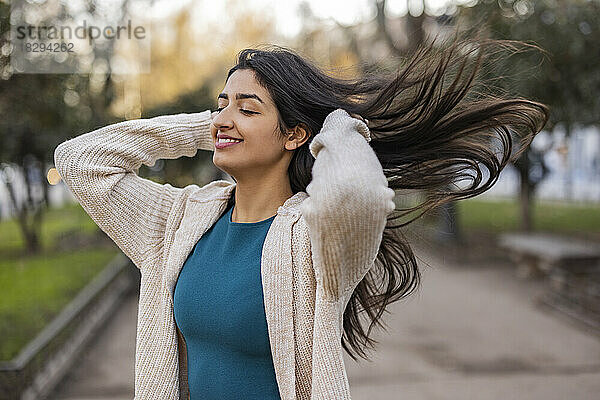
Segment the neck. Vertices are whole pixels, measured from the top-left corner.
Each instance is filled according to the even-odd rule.
[[[256,180],[249,182],[240,180],[236,182],[235,195],[235,204],[231,214],[232,222],[256,222],[264,220],[273,216],[277,213],[277,209],[288,199],[293,195],[289,181],[289,177],[285,176],[285,179],[273,180],[268,179]]]

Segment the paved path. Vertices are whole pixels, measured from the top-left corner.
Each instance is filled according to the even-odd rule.
[[[89,351],[82,355],[77,367],[72,370],[69,375],[56,390],[50,400],[130,400],[134,398],[134,389],[135,343],[137,315],[137,294],[132,294],[127,299],[103,329],[98,338]]]
[[[350,357],[345,360],[354,400],[400,399],[405,400],[467,399],[486,400],[490,399],[547,400],[600,399],[600,338],[587,333],[561,318],[534,307],[533,299],[545,288],[541,283],[516,279],[514,269],[507,265],[467,266],[451,265],[422,252],[417,252],[419,257],[432,266],[423,266],[423,282],[420,291],[407,299],[391,305],[390,334],[379,334],[375,337],[382,342],[371,363],[363,362],[360,369]]]
[[[376,400],[381,399],[422,400],[453,399],[500,400],[562,400],[597,399],[600,392],[600,339],[574,326],[566,320],[535,307],[532,300],[545,288],[541,283],[520,280],[515,277],[513,268],[504,265],[470,266],[451,265],[429,254],[417,251],[422,266],[423,280],[421,289],[410,297],[391,306],[391,314],[385,314],[390,327],[389,334],[378,332],[375,337],[380,343],[371,363],[357,364],[345,354],[346,366],[354,400]],[[120,309],[90,352],[52,400],[116,400],[133,398],[135,336],[137,305],[135,296]]]

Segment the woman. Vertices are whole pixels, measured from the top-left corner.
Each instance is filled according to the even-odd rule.
[[[546,106],[533,101],[476,92],[473,88],[481,63],[504,50],[516,49],[514,41],[456,40],[448,47],[436,52],[433,44],[418,51],[395,77],[381,72],[347,80],[331,77],[291,50],[277,47],[241,50],[218,99],[218,110],[126,121],[95,130],[60,144],[55,151],[55,167],[88,214],[107,233],[141,271],[135,370],[135,399],[351,399],[343,358],[343,349],[354,359],[375,342],[368,336],[388,305],[417,289],[420,277],[415,257],[399,230],[428,210],[451,200],[470,198],[490,188],[508,162],[521,153],[548,119]],[[141,164],[152,166],[156,160],[195,156],[198,149],[213,151],[213,163],[236,181],[221,180],[179,188],[140,178],[136,173]],[[423,203],[392,216],[396,189],[426,189],[427,197]],[[396,227],[389,221],[419,210],[419,214]],[[512,156],[512,134],[522,135],[521,148]],[[363,311],[371,321],[366,332],[358,318]],[[474,179],[469,187],[455,185],[466,177]],[[446,89],[442,78],[450,74],[456,77]],[[500,139],[500,150],[490,140]],[[484,180],[481,164],[488,169]]]

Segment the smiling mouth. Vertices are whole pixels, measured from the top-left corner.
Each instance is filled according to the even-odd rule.
[[[243,142],[243,140],[225,139],[218,139],[215,143],[215,147],[216,149],[220,149],[233,146],[236,144]]]
[[[236,142],[240,142],[244,140],[240,139],[237,139],[223,138],[217,138],[217,142],[222,143]]]

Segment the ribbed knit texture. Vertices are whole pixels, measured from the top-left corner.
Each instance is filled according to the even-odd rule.
[[[380,163],[368,142],[369,132],[365,123],[349,116],[345,110],[337,109],[328,115],[321,130],[312,141],[309,149],[315,158],[311,181],[305,192],[297,192],[280,206],[266,236],[261,257],[261,275],[270,344],[281,400],[308,399],[315,400],[350,399],[350,392],[342,355],[343,312],[352,291],[372,266],[380,244],[387,217],[394,209],[394,192],[388,185]],[[198,149],[215,151],[210,132],[210,109],[199,113],[181,114],[126,121],[107,126],[63,142],[55,150],[55,167],[80,204],[100,228],[109,236],[140,270],[141,280],[136,340],[135,399],[188,399],[187,374],[184,346],[173,316],[173,290],[179,273],[195,244],[225,211],[236,184],[225,180],[217,180],[201,187],[194,184],[181,188],[156,183],[138,176],[137,171],[142,164],[152,166],[157,159],[171,159],[194,156]]]

